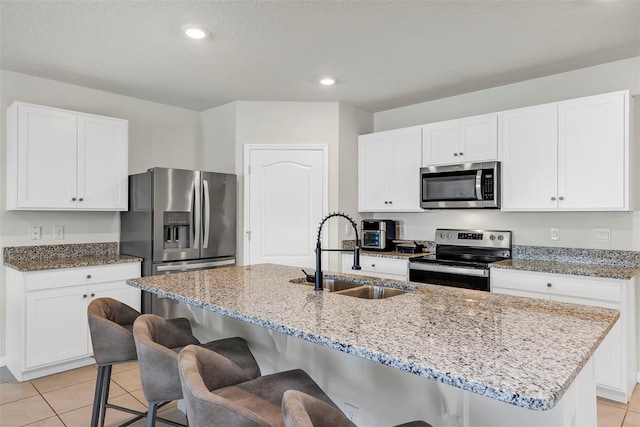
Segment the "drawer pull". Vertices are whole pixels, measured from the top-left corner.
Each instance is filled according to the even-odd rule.
[[[92,298],[95,297],[95,293],[91,293],[90,295]]]
[[[83,297],[85,299],[89,296],[86,294],[84,294]]]
[[[552,287],[552,283],[547,283],[547,287],[550,288]]]
[[[89,273],[86,277],[87,279],[91,279],[92,277]]]
[[[371,264],[371,267],[374,268],[375,268],[376,265],[375,264]]]

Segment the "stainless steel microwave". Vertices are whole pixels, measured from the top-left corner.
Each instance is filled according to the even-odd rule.
[[[421,168],[421,207],[425,209],[464,208],[500,208],[500,162],[483,162],[438,166],[433,166]]]

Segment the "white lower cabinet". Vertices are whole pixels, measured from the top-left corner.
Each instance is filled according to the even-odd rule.
[[[491,268],[491,292],[595,306],[620,310],[620,318],[598,348],[594,356],[595,366],[595,376],[598,396],[626,403],[628,402],[636,382],[636,340],[635,279],[626,280],[600,278]]]
[[[136,263],[30,272],[20,272],[7,267],[7,366],[14,376],[20,381],[28,380],[82,366],[94,363],[88,325],[87,308],[91,301],[100,297],[112,297],[138,310],[140,309],[140,290],[126,285],[126,279],[140,277],[140,264]]]
[[[408,260],[362,255],[360,261],[361,270],[352,270],[351,267],[353,264],[353,254],[342,254],[342,272],[346,273],[362,275],[407,281],[409,274],[409,264]]]

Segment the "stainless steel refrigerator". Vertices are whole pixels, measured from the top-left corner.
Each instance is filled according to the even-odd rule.
[[[146,276],[204,269],[235,264],[236,246],[236,175],[210,172],[155,167],[144,173],[129,176],[129,210],[121,213],[120,254],[142,257],[142,275]],[[150,293],[142,292],[142,312],[172,316],[171,300],[157,297]]]

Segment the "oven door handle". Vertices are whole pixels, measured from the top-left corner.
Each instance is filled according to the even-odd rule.
[[[489,277],[489,269],[479,269],[459,267],[434,264],[410,263],[410,270],[429,271],[447,273],[479,277]]]

